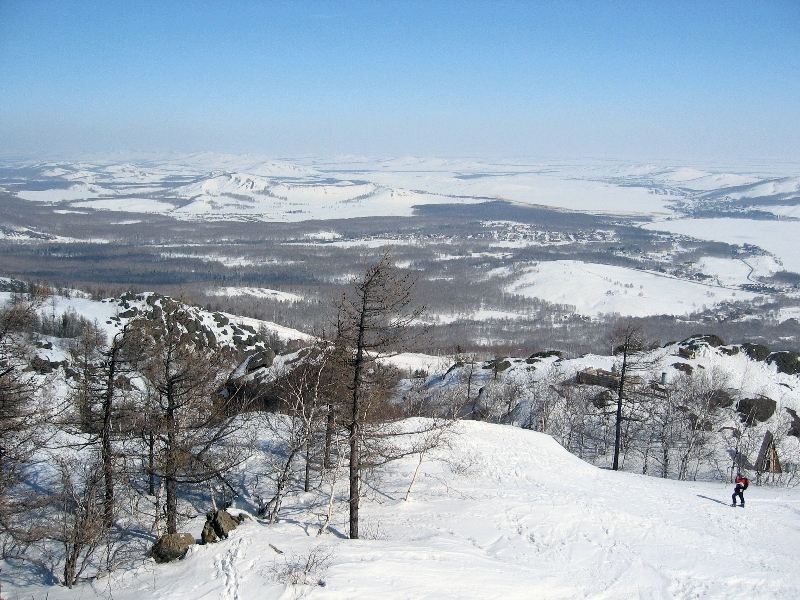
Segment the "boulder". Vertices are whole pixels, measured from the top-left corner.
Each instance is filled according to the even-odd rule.
[[[741,346],[743,351],[752,359],[758,361],[765,361],[771,352],[768,347],[760,344],[745,343]]]
[[[232,517],[226,510],[218,510],[215,512],[209,512],[201,535],[201,540],[202,544],[211,543],[228,537],[229,532],[236,528],[248,516],[241,514],[237,517]]]
[[[264,368],[272,366],[276,353],[271,349],[268,348],[253,355],[250,359],[247,366],[247,371],[251,372],[261,368]]]
[[[592,400],[593,405],[597,408],[601,410],[614,403],[615,401],[613,394],[608,390],[604,390],[595,396]]]
[[[150,554],[157,563],[165,563],[184,558],[190,546],[196,543],[195,539],[190,533],[177,533],[163,535],[155,542],[151,550]]]
[[[676,362],[671,365],[675,369],[686,373],[687,374],[691,374],[694,370],[692,366],[688,364]]]
[[[719,347],[718,350],[724,354],[731,356],[739,354],[740,348],[734,345],[735,346]]]
[[[740,400],[736,408],[743,422],[752,425],[756,422],[766,422],[775,412],[777,405],[776,401],[766,397],[753,398]]]
[[[681,342],[681,346],[685,346],[691,350],[696,351],[700,346],[707,345],[715,348],[726,345],[724,341],[720,337],[713,334],[697,334]]]
[[[214,513],[207,513],[207,519],[202,530],[201,537],[201,544],[207,544],[217,542],[218,538],[214,529],[213,525],[212,520]]]
[[[501,372],[506,370],[512,366],[508,360],[502,359],[495,359],[489,361],[483,365],[482,369],[491,369],[497,372]]]
[[[561,351],[555,350],[549,350],[545,351],[535,352],[526,359],[529,365],[545,358],[555,356],[560,359],[563,355]]]
[[[784,409],[789,413],[791,420],[789,431],[788,430],[787,435],[796,437],[800,438],[800,418],[795,410],[788,408]]]
[[[734,398],[730,393],[724,390],[718,389],[711,392],[708,402],[710,410],[713,410],[719,408],[727,408],[734,404]]]
[[[790,351],[779,351],[770,354],[766,360],[767,364],[776,364],[778,372],[784,373],[792,375],[796,374],[800,374],[800,354]]]
[[[29,363],[30,369],[40,374],[47,374],[52,372],[60,366],[61,362],[54,362],[37,355],[32,357]]]

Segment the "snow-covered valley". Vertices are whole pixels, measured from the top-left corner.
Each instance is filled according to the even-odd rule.
[[[12,251],[11,272],[57,280],[62,272],[83,283],[195,286],[208,298],[226,299],[228,309],[243,306],[247,297],[280,303],[281,293],[301,297],[308,308],[358,271],[364,254],[393,251],[399,263],[431,282],[428,304],[440,323],[467,316],[507,315],[511,320],[540,314],[534,303],[546,303],[575,318],[607,316],[722,318],[745,314],[772,322],[800,301],[792,274],[798,270],[793,208],[797,202],[797,175],[760,166],[697,167],[593,161],[575,162],[415,158],[383,159],[352,157],[285,159],[205,153],[122,161],[7,163],[0,181],[9,218],[0,220],[0,242]],[[477,280],[486,282],[504,272],[494,283],[504,292],[500,299],[489,290],[461,293],[465,307],[442,301],[452,293],[444,287],[465,289]],[[51,258],[45,265],[34,257],[43,251]]]

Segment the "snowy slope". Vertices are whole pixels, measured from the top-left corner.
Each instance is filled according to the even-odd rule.
[[[60,295],[52,295],[38,311],[44,316],[59,316],[67,312],[73,312],[77,315],[96,322],[109,338],[113,337],[126,322],[143,312],[150,312],[153,306],[159,306],[166,298],[151,293],[135,294],[127,294],[119,298],[108,298],[101,301],[97,301],[74,295],[68,298]],[[262,327],[284,341],[293,340],[310,341],[313,337],[303,332],[266,321],[220,312],[214,313],[194,307],[186,307],[197,321],[206,327],[220,343],[232,344],[236,335],[241,335],[242,327],[257,331]],[[7,302],[11,296],[11,292],[0,292],[0,304]]]
[[[800,596],[800,573],[796,568],[794,541],[800,522],[800,493],[796,490],[750,487],[745,510],[728,507],[731,485],[679,482],[597,469],[568,454],[548,436],[506,426],[464,421],[451,440],[450,449],[425,462],[409,502],[402,500],[417,461],[413,456],[390,466],[381,485],[382,493],[367,500],[362,510],[365,539],[354,541],[342,538],[344,513],[338,513],[333,532],[317,538],[317,521],[305,509],[321,498],[310,492],[288,498],[285,519],[272,526],[250,520],[233,532],[227,541],[193,548],[185,560],[160,567],[148,561],[137,569],[70,590],[38,585],[11,586],[14,576],[4,567],[4,594],[10,599],[35,596],[61,600],[111,595],[120,600],[221,598],[225,599],[352,598],[701,598],[795,598]],[[275,569],[321,545],[331,555],[330,567],[314,575],[312,584],[293,587],[276,581]],[[188,529],[198,537],[202,523],[198,518]],[[285,553],[279,556],[270,545]]]
[[[325,487],[306,493],[294,491],[285,501],[281,520],[273,526],[252,518],[220,544],[194,547],[184,561],[160,566],[145,558],[134,568],[70,590],[44,585],[40,575],[15,565],[1,565],[4,599],[43,598],[70,600],[109,596],[122,600],[220,598],[608,598],[799,598],[800,581],[794,544],[800,524],[800,490],[750,486],[745,510],[728,507],[731,486],[708,482],[682,482],[600,469],[574,457],[548,436],[514,427],[469,421],[457,424],[445,445],[426,456],[409,501],[403,501],[419,458],[415,455],[391,464],[370,482],[362,511],[362,540],[346,540],[345,476],[339,480],[337,511],[329,534],[315,535],[327,501]],[[776,416],[788,408],[800,409],[799,377],[777,372],[774,365],[700,344],[694,360],[677,356],[678,343],[654,351],[653,371],[665,371],[668,382],[680,374],[673,365],[679,362],[724,378],[743,395],[766,395],[778,401]],[[98,303],[81,297],[56,297],[41,310],[58,312],[68,308],[106,325],[111,334],[120,315],[165,301],[147,293]],[[611,369],[613,357],[589,355],[565,361],[553,356],[533,363],[514,358],[499,379],[520,380],[557,368],[563,381],[587,366]],[[306,556],[317,547],[330,557],[330,566],[313,574],[310,585],[288,586],[277,573],[290,561]],[[258,452],[232,478],[241,492],[234,508],[255,512],[253,492],[258,474],[267,471],[268,455]],[[387,359],[401,369],[444,373],[451,360],[419,354],[403,354]],[[260,322],[227,315],[228,323],[213,314],[195,309],[198,320],[213,330],[218,340],[232,343],[232,323],[258,328]],[[203,524],[202,511],[183,528],[198,538]],[[482,364],[474,383],[477,388],[495,375]],[[300,332],[273,329],[288,340],[303,336]],[[257,448],[270,448],[270,438],[263,437]],[[276,359],[277,368],[286,363],[287,356]],[[448,377],[431,378],[447,386]]]
[[[732,288],[693,282],[655,273],[615,266],[568,260],[560,260],[540,263],[526,271],[508,287],[506,291],[530,297],[537,297],[552,303],[574,305],[577,313],[594,316],[615,313],[626,316],[640,317],[659,314],[687,314],[722,302],[734,300],[752,300],[756,294]],[[740,264],[745,273],[749,273],[747,266]]]
[[[644,225],[645,229],[662,231],[694,237],[699,239],[725,242],[731,244],[750,244],[758,246],[776,256],[786,270],[800,271],[800,254],[797,243],[800,232],[800,221],[767,221],[743,219],[713,218],[715,219],[681,219],[662,221]]]

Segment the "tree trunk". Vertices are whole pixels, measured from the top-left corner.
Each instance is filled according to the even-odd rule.
[[[166,500],[166,533],[171,534],[177,533],[177,485],[174,477],[170,476],[165,476]]]
[[[64,572],[64,584],[71,590],[75,584],[76,574],[77,557],[74,550],[74,549],[70,549],[65,557]]]
[[[277,518],[280,509],[287,485],[291,475],[291,465],[298,450],[293,450],[288,457],[278,482],[275,498],[271,502],[273,505],[269,515],[269,524],[273,524]]]
[[[333,403],[328,403],[328,410],[325,437],[324,453],[323,464],[325,469],[330,469],[332,464],[331,457],[332,443],[335,425],[335,415]]]
[[[112,416],[115,378],[117,369],[117,356],[119,349],[118,340],[116,336],[111,344],[105,393],[103,401],[103,426],[101,436],[101,457],[104,482],[103,519],[105,528],[109,528],[113,525],[114,513],[114,474],[112,448],[111,444]]]
[[[616,471],[619,469],[619,460],[621,436],[622,416],[622,408],[624,393],[624,387],[626,378],[627,358],[627,349],[623,349],[623,361],[620,376],[620,381],[618,391],[618,398],[616,411],[615,440],[614,455],[612,469]]]
[[[310,429],[307,435],[305,453],[305,473],[304,488],[304,492],[308,492],[310,488],[310,465],[311,441],[312,435]]]
[[[351,425],[350,432],[349,489],[349,538],[354,539],[359,539],[359,513],[360,479],[359,465],[360,457],[359,430],[358,424],[355,420]]]
[[[176,407],[171,381],[166,387],[167,403],[166,419],[167,433],[167,443],[164,476],[166,487],[166,525],[168,534],[177,533],[177,484],[176,480],[177,466],[176,454],[177,436]]]
[[[151,431],[148,435],[148,491],[150,496],[155,496],[155,490],[155,434]]]
[[[349,461],[349,539],[358,539],[359,535],[358,527],[359,522],[360,484],[360,455],[361,415],[361,398],[363,383],[362,373],[365,359],[364,351],[366,328],[367,298],[366,290],[362,298],[357,332],[356,355],[354,363],[352,394],[352,410],[349,431],[350,454]]]

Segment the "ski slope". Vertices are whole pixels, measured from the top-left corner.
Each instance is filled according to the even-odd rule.
[[[800,491],[752,486],[746,493],[747,509],[729,507],[731,485],[674,481],[597,469],[566,452],[548,436],[508,426],[462,421],[449,444],[425,461],[408,503],[403,500],[418,458],[414,456],[392,464],[363,504],[361,528],[366,539],[352,541],[343,537],[346,514],[340,509],[330,533],[317,537],[318,520],[310,512],[324,513],[324,492],[299,493],[287,499],[281,521],[271,526],[256,520],[245,521],[225,542],[192,548],[184,561],[159,566],[147,560],[141,567],[70,590],[42,585],[13,586],[14,573],[3,567],[5,598],[48,597],[53,600],[112,596],[119,600],[219,598],[223,599],[484,598],[600,598],[607,599],[726,598],[771,599],[800,597],[800,572],[796,568],[795,540],[800,523]],[[314,574],[312,584],[293,586],[276,581],[275,569],[319,546],[330,556],[330,567]],[[199,538],[202,514],[185,528]],[[237,508],[252,509],[245,500]]]

